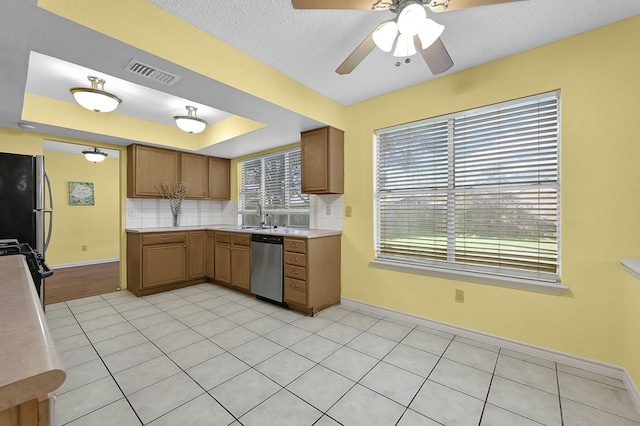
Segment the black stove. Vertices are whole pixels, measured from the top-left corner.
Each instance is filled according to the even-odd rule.
[[[17,255],[23,255],[26,261],[39,297],[41,296],[41,288],[42,280],[53,275],[53,271],[47,266],[42,255],[35,250],[27,243],[21,243],[14,239],[7,239],[3,240],[0,240],[0,256]]]

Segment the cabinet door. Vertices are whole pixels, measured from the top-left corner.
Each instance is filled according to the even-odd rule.
[[[215,267],[214,265],[215,273],[215,280],[221,283],[230,284],[231,282],[231,249],[230,244],[220,243],[215,243]]]
[[[215,278],[214,272],[214,268],[215,262],[214,263],[215,247],[215,235],[213,231],[206,232],[205,253],[205,276],[211,280]]]
[[[210,199],[230,199],[230,160],[221,158],[211,157],[208,158],[209,164],[208,178],[209,196]]]
[[[246,290],[250,290],[250,261],[251,257],[250,252],[250,247],[246,246],[233,246],[231,256],[231,269],[232,285]]]
[[[302,134],[301,155],[302,177],[302,192],[323,192],[327,190],[329,185],[328,174],[328,128],[322,128],[312,131],[306,132]]]
[[[188,237],[188,279],[200,278],[205,276],[205,250],[206,237],[205,232],[189,232]]]
[[[186,280],[186,245],[183,243],[175,243],[171,244],[162,244],[142,247],[142,288],[148,288],[182,282]]]
[[[208,173],[208,157],[201,155],[185,153],[181,153],[181,181],[186,183],[188,188],[187,197],[185,198],[194,199],[204,199],[208,197],[208,180],[209,182]]]
[[[128,148],[128,181],[127,196],[131,198],[136,197],[148,197],[161,198],[160,186],[162,183],[175,184],[179,179],[179,152],[138,145],[130,145]]]
[[[302,178],[302,193],[344,193],[344,132],[332,127],[326,127],[301,133],[301,156]]]

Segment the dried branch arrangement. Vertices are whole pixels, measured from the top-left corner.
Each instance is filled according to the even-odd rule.
[[[181,204],[183,200],[186,196],[188,189],[187,183],[182,182],[178,183],[173,186],[165,182],[161,184],[161,193],[164,198],[168,199],[173,215],[179,215],[181,212]]]

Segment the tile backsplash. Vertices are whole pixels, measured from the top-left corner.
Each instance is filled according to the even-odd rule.
[[[184,200],[182,206],[183,212],[180,219],[180,226],[195,226],[229,224],[239,224],[237,213],[238,209],[237,200],[218,201],[212,200]],[[172,227],[172,216],[168,201],[164,199],[154,199],[126,198],[126,228],[139,228]],[[310,229],[342,230],[342,195],[310,195]]]

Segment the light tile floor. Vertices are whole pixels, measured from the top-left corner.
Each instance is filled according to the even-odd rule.
[[[56,424],[81,425],[267,425],[324,426],[389,425],[408,426],[431,425],[617,425],[640,426],[640,417],[621,381],[427,328],[337,306],[310,318],[210,283],[141,298],[123,291],[46,306],[48,322],[67,372],[67,380],[56,393]]]

